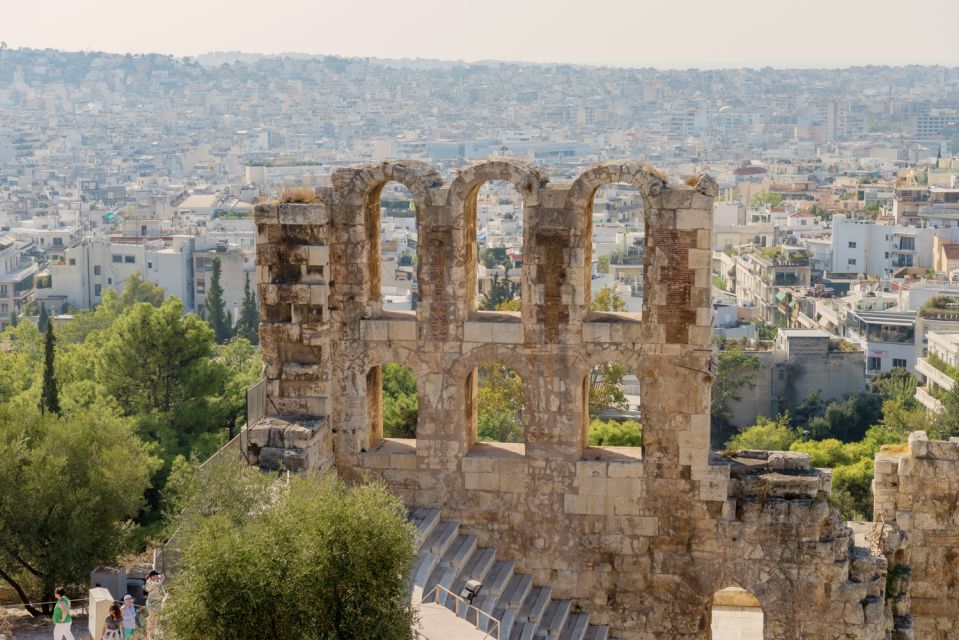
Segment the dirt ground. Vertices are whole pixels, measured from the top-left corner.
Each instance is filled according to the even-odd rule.
[[[22,611],[13,611],[7,610],[5,618],[0,619],[0,640],[48,640],[52,638],[53,625],[49,618],[35,618]],[[73,633],[76,640],[90,640],[90,636],[87,630],[87,616],[74,616],[72,627]]]

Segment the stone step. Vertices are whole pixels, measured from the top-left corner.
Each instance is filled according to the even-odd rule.
[[[514,624],[516,623],[516,618],[519,612],[517,608],[512,608],[506,607],[495,610],[492,616],[500,622],[499,639],[506,640],[510,638]],[[493,632],[495,628],[487,628],[486,631]]]
[[[522,605],[529,593],[532,587],[532,576],[528,574],[516,574],[512,578],[503,593],[496,608],[512,608],[519,609]]]
[[[571,604],[570,600],[552,600],[549,605],[543,617],[543,619],[538,629],[538,637],[546,638],[548,640],[558,640],[560,634],[567,621],[570,612]]]
[[[482,590],[479,597],[474,601],[474,605],[486,613],[492,614],[504,589],[505,589],[513,575],[514,563],[509,560],[497,560],[488,573]]]
[[[434,570],[424,587],[423,596],[429,602],[434,602],[442,605],[446,605],[452,610],[456,602],[454,598],[448,597],[448,594],[442,590],[452,591],[453,582],[460,571],[457,567],[445,566],[441,561]],[[436,586],[443,587],[435,593],[435,598],[430,596]]]
[[[519,620],[525,623],[530,623],[537,626],[543,616],[550,601],[552,591],[551,587],[532,587],[520,610]]]
[[[586,631],[585,640],[609,640],[609,629],[608,625],[590,625]]]
[[[587,632],[589,629],[589,615],[581,612],[579,613],[571,613],[559,637],[560,640],[585,640]]]
[[[452,521],[440,521],[423,543],[421,550],[435,555],[440,559],[458,536],[459,523]]]
[[[476,535],[459,534],[444,554],[440,562],[441,566],[453,567],[457,569],[457,573],[463,568],[466,562],[474,552],[477,546],[477,539]]]
[[[488,591],[487,577],[495,561],[496,548],[476,548],[453,583],[452,592],[458,595],[462,592],[468,580],[477,580],[483,585],[473,605]],[[447,602],[447,607],[454,611],[454,605]]]
[[[418,550],[426,539],[432,532],[440,521],[440,510],[427,508],[414,508],[409,513],[409,519],[415,528],[415,548]]]

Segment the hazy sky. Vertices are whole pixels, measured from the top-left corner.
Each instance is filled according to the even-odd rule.
[[[219,50],[238,50],[263,53],[298,52],[351,56],[414,57],[468,60],[497,59],[673,68],[758,67],[837,67],[868,64],[959,64],[959,0],[926,0],[917,3],[881,0],[354,0],[0,0],[0,40],[12,47],[168,53],[180,56]]]

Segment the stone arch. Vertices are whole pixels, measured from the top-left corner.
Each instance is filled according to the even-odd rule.
[[[644,363],[640,352],[632,350],[621,350],[613,348],[592,351],[576,359],[570,367],[573,383],[580,382],[580,399],[577,404],[582,410],[582,429],[580,446],[584,451],[590,446],[588,434],[589,424],[594,416],[591,415],[589,401],[589,391],[590,377],[596,367],[609,363],[615,363],[623,366],[628,373],[636,377],[642,386],[644,375]]]
[[[371,447],[384,438],[383,430],[382,365],[389,363],[400,364],[410,369],[417,381],[417,396],[421,396],[422,390],[420,382],[429,372],[429,367],[414,349],[390,345],[366,350],[364,356],[355,360],[348,370],[347,375],[351,377],[355,388],[364,388],[367,405],[366,417],[368,428],[367,446]]]
[[[534,366],[523,356],[518,353],[508,345],[487,344],[470,351],[456,362],[449,374],[455,384],[462,389],[464,422],[467,426],[466,446],[471,446],[478,441],[477,420],[478,408],[476,402],[476,396],[478,384],[478,370],[483,365],[494,363],[503,365],[511,369],[524,381],[534,380]],[[524,385],[523,401],[527,420],[532,408],[530,396]],[[524,425],[524,432],[528,434],[529,425],[528,420]]]
[[[442,179],[435,169],[424,162],[410,161],[387,161],[337,170],[333,175],[333,183],[339,198],[333,209],[333,222],[343,230],[343,234],[362,248],[358,256],[363,275],[362,289],[364,301],[373,306],[372,312],[378,312],[380,305],[380,269],[379,260],[380,194],[387,183],[396,182],[406,187],[412,195],[416,208],[417,227],[421,226],[423,213],[430,204],[430,190],[442,185]],[[362,239],[352,230],[358,226],[363,228]],[[353,265],[342,265],[348,274],[357,268]],[[421,268],[428,256],[418,255]]]
[[[714,640],[762,640],[765,636],[765,627],[766,613],[759,598],[752,590],[744,588],[733,581],[714,591],[710,596],[708,601],[709,627],[709,639]]]
[[[588,316],[588,306],[592,298],[590,272],[592,260],[592,216],[593,200],[598,188],[615,184],[625,184],[636,188],[641,195],[646,213],[644,217],[645,221],[646,236],[649,237],[649,224],[651,208],[651,197],[660,194],[666,183],[666,177],[648,165],[635,162],[613,162],[592,167],[579,176],[572,184],[567,194],[565,205],[567,210],[580,213],[574,217],[573,225],[580,237],[580,247],[583,251],[585,271],[583,275],[584,291],[584,299]]]
[[[452,214],[452,223],[461,244],[460,254],[463,260],[463,282],[474,283],[476,279],[477,196],[482,185],[490,181],[503,181],[511,183],[523,200],[524,220],[524,236],[529,227],[527,217],[529,209],[539,205],[540,191],[548,183],[548,177],[535,165],[505,158],[496,158],[475,164],[463,170],[450,184],[447,201]],[[467,312],[475,311],[475,293],[472,286],[468,286],[466,304]],[[524,238],[524,252],[529,250],[528,238]]]

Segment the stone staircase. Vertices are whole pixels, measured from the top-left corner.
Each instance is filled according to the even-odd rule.
[[[415,508],[410,510],[410,518],[416,529],[417,552],[412,579],[412,602],[417,605],[438,585],[458,595],[468,580],[479,580],[483,586],[473,605],[501,622],[499,640],[609,640],[609,628],[605,625],[590,625],[588,613],[574,610],[570,600],[553,598],[551,587],[533,585],[532,576],[515,572],[513,561],[496,558],[496,548],[478,546],[476,536],[460,532],[458,521],[441,520],[439,509]],[[456,602],[439,591],[436,601],[455,613]],[[480,629],[486,630],[486,620],[481,620]]]

